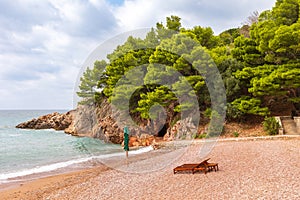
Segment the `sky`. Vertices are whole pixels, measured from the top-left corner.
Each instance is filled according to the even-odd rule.
[[[76,0],[0,0],[0,109],[71,109],[75,107],[74,98],[74,88],[84,62],[95,48],[117,35],[142,28],[150,28],[155,26],[156,22],[165,22],[166,16],[177,15],[182,19],[182,26],[189,28],[198,25],[205,27],[211,27],[216,35],[227,29],[241,26],[254,11],[262,11],[270,9],[275,5],[275,0],[181,0]]]

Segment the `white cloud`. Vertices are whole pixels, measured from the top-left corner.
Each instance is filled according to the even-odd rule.
[[[272,7],[276,1],[244,0],[231,0],[225,1],[209,0],[150,0],[104,0],[46,0],[42,1],[34,0],[2,0],[0,6],[0,109],[51,108],[72,108],[73,90],[81,65],[88,56],[99,44],[112,37],[123,32],[146,27],[154,27],[157,22],[164,22],[166,16],[177,15],[182,18],[183,27],[191,27],[196,25],[211,26],[217,33],[228,28],[239,26],[255,10],[261,11]]]
[[[0,31],[1,35],[0,40],[0,90],[2,97],[0,101],[0,109],[44,108],[72,108],[73,90],[77,75],[82,63],[95,46],[99,44],[106,33],[115,28],[114,17],[111,12],[110,6],[103,1],[92,1],[91,3],[84,1],[63,1],[59,0],[39,1],[32,0],[30,1],[18,1],[17,3],[10,1],[4,2],[0,1]],[[23,102],[19,102],[21,98]]]
[[[33,27],[32,31],[31,35],[32,33],[33,38],[39,37],[44,38],[42,44],[45,49],[45,51],[53,53],[63,53],[70,44],[71,43],[71,39],[69,35],[66,33],[59,31],[55,30],[53,26],[48,26],[50,25],[43,26],[37,25]]]
[[[262,11],[267,9],[271,9],[275,2],[275,0],[270,1],[252,0],[226,0],[228,1],[212,0],[209,1],[205,0],[154,0],[150,1],[146,0],[126,0],[124,5],[115,9],[117,18],[120,26],[124,29],[129,30],[139,27],[151,26],[151,27],[155,26],[156,22],[164,22],[166,17],[172,15],[177,15],[182,18],[183,25],[189,27],[197,25],[204,26],[210,26],[217,33],[233,27],[239,27],[244,20],[254,11]]]

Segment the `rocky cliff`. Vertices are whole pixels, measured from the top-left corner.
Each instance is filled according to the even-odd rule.
[[[89,137],[98,138],[107,142],[111,142],[117,144],[121,144],[123,140],[123,129],[119,127],[115,121],[113,120],[110,105],[105,99],[100,106],[90,105],[82,105],[78,106],[75,110],[70,111],[66,113],[60,113],[56,112],[39,117],[36,120],[35,118],[17,125],[16,128],[27,129],[47,129],[64,130],[68,134],[76,136],[82,136]]]
[[[122,144],[123,140],[123,128],[116,121],[118,118],[119,113],[113,112],[110,104],[105,99],[99,106],[91,105],[80,105],[76,109],[63,114],[57,113],[57,112],[24,122],[16,126],[17,128],[34,129],[47,129],[64,130],[68,134],[76,136],[92,137],[116,144]],[[154,131],[157,124],[148,123],[147,125],[144,125],[137,128],[130,128],[130,133],[131,137],[129,142],[129,146],[147,146],[155,143]],[[183,121],[179,121],[172,127],[165,127],[164,133],[158,136],[164,137],[165,140],[184,139],[190,138],[193,133],[197,132],[196,127],[187,120]]]
[[[107,142],[111,142],[117,144],[121,144],[123,140],[123,129],[116,124],[112,117],[112,113],[110,105],[105,99],[99,106],[91,105],[81,105],[77,107],[75,116],[72,122],[69,127],[65,129],[66,133],[77,136],[86,136],[96,138],[98,138]]]
[[[122,144],[124,139],[123,134],[123,128],[115,121],[118,117],[119,113],[115,112],[113,114],[111,106],[105,99],[99,106],[90,105],[92,106],[85,105],[77,106],[76,113],[74,117],[72,122],[69,127],[65,129],[66,133],[77,136],[86,136],[100,139],[105,141],[117,144]],[[156,142],[153,135],[149,135],[146,127],[142,127],[137,129],[130,129],[130,133],[131,137],[129,143],[129,147],[138,146],[148,146]]]

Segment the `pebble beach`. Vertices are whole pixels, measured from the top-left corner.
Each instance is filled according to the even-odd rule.
[[[2,200],[19,199],[33,200],[40,199],[50,199],[65,200],[76,199],[80,200],[125,199],[244,199],[300,199],[300,136],[292,138],[285,138],[256,140],[230,140],[218,141],[205,157],[219,164],[219,171],[205,173],[183,173],[173,174],[173,168],[184,163],[198,163],[203,159],[199,153],[204,144],[200,142],[195,142],[187,147],[170,151],[158,150],[131,158],[126,164],[121,161],[116,165],[114,161],[101,163],[93,168],[29,181],[2,189],[0,195]]]

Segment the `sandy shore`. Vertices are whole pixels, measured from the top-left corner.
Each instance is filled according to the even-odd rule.
[[[0,191],[0,199],[52,199],[80,199],[84,200],[91,199],[185,199],[300,199],[300,137],[292,139],[260,140],[249,141],[245,140],[217,142],[207,156],[203,151],[203,147],[209,147],[201,142],[182,149],[175,147],[172,151],[164,150],[144,154],[136,157],[132,156],[126,164],[123,159],[106,161],[104,165],[100,165],[94,168],[40,179],[24,183],[16,187]],[[201,161],[205,157],[211,158],[211,162],[218,162],[220,170],[216,172],[189,174],[190,173],[173,174],[173,168],[184,163],[193,163]]]

